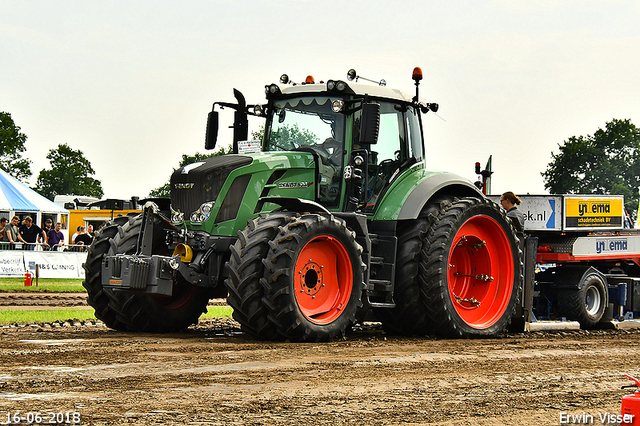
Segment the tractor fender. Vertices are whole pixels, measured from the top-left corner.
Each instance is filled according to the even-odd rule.
[[[483,198],[484,196],[475,185],[463,177],[450,173],[440,173],[430,175],[420,182],[411,192],[404,203],[398,215],[398,220],[409,220],[418,218],[425,205],[436,195],[440,194],[461,197],[471,196]]]

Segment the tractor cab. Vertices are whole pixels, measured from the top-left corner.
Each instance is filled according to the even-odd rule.
[[[418,103],[418,92],[413,98],[405,92],[386,88],[383,79],[376,85],[358,83],[358,79],[366,79],[357,75],[354,70],[349,70],[348,81],[336,80],[316,83],[312,76],[308,76],[304,83],[295,84],[284,74],[278,82],[265,87],[268,104],[264,105],[246,105],[241,94],[236,91],[237,104],[218,104],[236,109],[236,121],[234,125],[234,152],[241,151],[241,138],[246,138],[246,132],[238,134],[237,130],[246,128],[246,114],[262,117],[266,119],[261,147],[262,152],[307,152],[313,156],[316,166],[315,201],[331,211],[355,211],[366,214],[373,214],[381,198],[395,180],[412,165],[424,161],[424,144],[421,128],[420,112],[437,111],[437,104]],[[217,129],[217,111],[211,111],[206,141],[214,140]],[[414,71],[417,89],[422,73]]]

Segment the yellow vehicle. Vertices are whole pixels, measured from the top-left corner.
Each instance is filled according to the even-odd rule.
[[[83,226],[87,229],[90,224],[96,232],[102,225],[102,224],[119,216],[125,216],[129,214],[139,214],[141,211],[138,206],[137,199],[133,199],[130,201],[111,199],[107,199],[91,203],[85,206],[78,206],[80,209],[69,209],[69,220],[68,225],[69,239],[69,243],[72,243],[71,238],[76,233],[79,226]]]

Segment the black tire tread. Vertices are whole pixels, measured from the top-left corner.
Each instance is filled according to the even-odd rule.
[[[361,259],[362,247],[355,241],[355,233],[347,228],[345,221],[332,215],[320,214],[295,215],[292,221],[280,227],[278,235],[269,243],[270,248],[268,257],[263,261],[266,271],[261,281],[265,291],[263,302],[269,310],[269,320],[276,325],[278,331],[283,337],[292,341],[310,342],[315,341],[331,341],[338,337],[344,337],[346,332],[356,321],[356,311],[362,307],[362,293],[365,287],[363,279],[365,266]],[[332,323],[324,326],[311,326],[308,321],[302,319],[290,283],[293,278],[295,265],[296,253],[300,247],[301,241],[318,233],[318,228],[326,229],[327,226],[342,234],[355,251],[359,263],[351,261],[353,268],[360,268],[358,272],[354,270],[354,277],[358,277],[355,282],[350,301],[347,304],[342,315]]]
[[[275,325],[268,320],[268,311],[262,300],[264,296],[264,288],[260,281],[264,274],[264,265],[262,261],[266,257],[269,250],[269,242],[274,239],[282,225],[291,220],[292,213],[274,212],[269,214],[264,214],[250,221],[245,229],[238,232],[238,239],[235,244],[230,247],[231,256],[226,266],[229,275],[225,282],[228,291],[227,302],[233,309],[233,318],[241,324],[241,329],[255,338],[262,340],[277,340],[280,336]]]
[[[585,286],[583,289],[573,288],[562,289],[557,292],[557,304],[560,314],[571,320],[578,321],[582,329],[592,329],[597,326],[606,308],[605,302],[606,298],[604,291],[604,284],[600,278],[596,277],[603,287],[597,289],[601,294],[602,305],[599,309],[599,315],[593,317],[587,312],[585,303],[586,291],[591,284],[591,280],[587,276]]]
[[[173,310],[165,309],[157,303],[153,296],[144,294],[124,293],[118,293],[116,298],[111,298],[109,307],[116,313],[117,320],[126,325],[129,331],[144,332],[157,332],[162,333],[183,331],[193,324],[197,323],[200,316],[207,311],[207,306],[212,289],[205,287],[196,288],[188,288],[191,292],[188,300],[183,307]],[[138,237],[142,229],[142,214],[134,217],[130,217],[127,223],[118,228],[118,233],[111,241],[110,254],[123,253],[131,254],[135,252]],[[155,244],[164,242],[163,233],[161,226],[153,227],[158,233],[153,239]],[[178,284],[174,282],[174,291]],[[154,246],[154,254],[158,248]],[[156,222],[161,222],[156,217]]]
[[[425,313],[418,278],[420,271],[420,256],[423,244],[423,236],[428,226],[428,219],[420,218],[398,226],[398,242],[396,260],[394,295],[395,308],[375,308],[374,312],[377,318],[381,321],[383,328],[388,334],[409,336],[429,334],[431,330],[430,325]]]
[[[511,321],[516,309],[522,289],[523,275],[523,259],[513,227],[503,211],[494,203],[487,199],[471,197],[461,199],[453,198],[439,202],[426,238],[422,254],[421,291],[426,313],[436,334],[445,337],[459,338],[480,337],[495,337],[504,331]],[[485,329],[478,329],[470,330],[457,321],[457,315],[451,301],[446,281],[448,252],[447,243],[455,235],[461,217],[467,210],[477,206],[492,209],[500,215],[504,224],[510,231],[514,240],[512,244],[517,250],[515,289],[515,298],[501,319],[494,325]]]
[[[87,301],[90,306],[94,308],[96,318],[102,321],[108,327],[117,330],[122,331],[126,330],[126,325],[117,319],[117,311],[113,309],[115,296],[111,290],[103,288],[101,278],[102,259],[111,247],[111,240],[117,235],[119,226],[129,221],[126,217],[118,217],[113,220],[105,224],[102,228],[97,231],[94,239],[87,251],[87,257],[83,266],[85,273],[85,278],[82,283],[87,292]]]

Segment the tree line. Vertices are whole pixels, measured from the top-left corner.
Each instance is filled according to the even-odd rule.
[[[46,157],[50,163],[50,168],[45,168],[39,172],[34,190],[52,201],[56,195],[74,194],[101,198],[104,194],[101,182],[92,177],[95,173],[90,163],[81,151],[72,149],[68,144],[62,143],[55,149],[50,149]],[[0,168],[23,183],[27,184],[32,175],[31,168],[32,161],[22,157],[26,151],[25,145],[27,137],[14,122],[9,112],[0,112]]]
[[[614,119],[595,131],[593,135],[573,136],[558,144],[559,153],[551,152],[551,159],[545,171],[541,172],[545,188],[552,194],[608,194],[624,196],[626,209],[635,221],[640,195],[640,130],[628,119]],[[81,150],[73,150],[68,144],[61,144],[55,149],[48,150],[47,158],[51,167],[40,170],[34,190],[52,201],[55,195],[72,194],[90,196],[101,198],[104,194],[100,180],[93,178],[95,172]],[[8,112],[0,112],[0,167],[20,181],[27,182],[31,175],[31,160],[22,157],[26,151],[25,144],[27,137],[15,123]],[[230,148],[206,154],[183,155],[178,168],[210,157],[229,154]],[[150,192],[149,197],[167,197],[171,194],[168,181]],[[255,139],[263,134],[259,131],[252,134]]]

